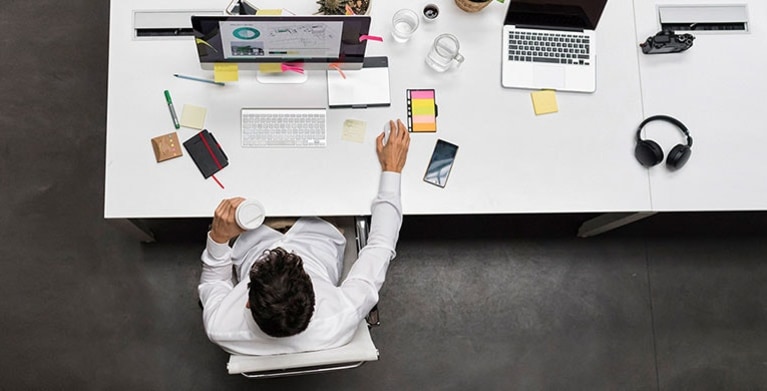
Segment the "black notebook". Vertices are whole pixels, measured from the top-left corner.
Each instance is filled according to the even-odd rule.
[[[208,178],[228,165],[228,159],[218,143],[210,132],[203,130],[183,143],[185,148],[204,177]]]

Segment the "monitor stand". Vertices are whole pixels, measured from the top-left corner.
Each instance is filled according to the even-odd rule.
[[[264,73],[258,70],[257,75],[257,81],[264,84],[297,84],[306,82],[308,78],[306,71],[305,70],[303,74],[291,71],[280,72],[270,73]]]

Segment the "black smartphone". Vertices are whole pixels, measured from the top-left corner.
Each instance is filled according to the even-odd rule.
[[[453,165],[456,154],[457,154],[458,146],[449,142],[439,139],[438,139],[433,152],[424,177],[424,181],[437,186],[444,188]]]

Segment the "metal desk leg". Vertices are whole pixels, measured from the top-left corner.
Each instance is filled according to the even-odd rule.
[[[149,243],[155,242],[155,238],[154,235],[147,225],[143,220],[133,219],[107,219],[110,223],[124,233],[142,242]]]
[[[594,236],[646,218],[656,214],[656,212],[636,212],[632,213],[606,213],[586,221],[579,228],[577,236],[582,238]]]

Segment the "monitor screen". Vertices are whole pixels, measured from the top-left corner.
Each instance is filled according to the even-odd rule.
[[[238,63],[242,69],[258,69],[260,63],[302,63],[305,69],[327,69],[330,64],[336,63],[341,67],[347,69],[358,69],[362,67],[367,40],[360,41],[360,36],[368,34],[371,20],[369,16],[291,16],[192,16],[192,24],[200,63],[204,69],[212,69],[214,63]]]

